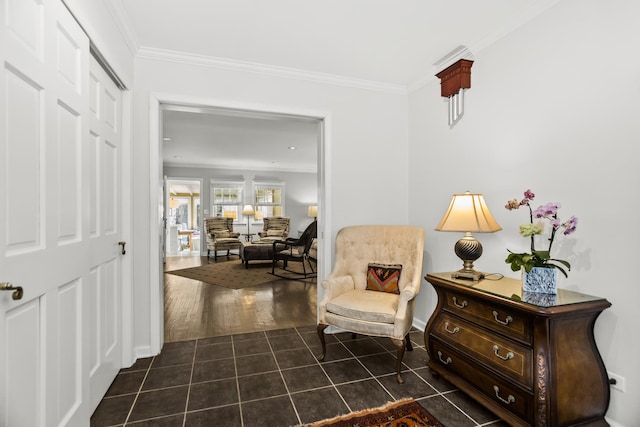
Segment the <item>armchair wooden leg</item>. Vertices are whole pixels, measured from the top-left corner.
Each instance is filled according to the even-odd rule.
[[[404,380],[401,374],[403,356],[404,356],[406,338],[402,340],[391,339],[393,344],[397,351],[397,363],[396,361],[397,374],[396,379],[399,384],[403,384]]]
[[[409,351],[413,351],[413,348],[409,333],[407,333],[405,337],[406,346],[406,350]]]
[[[330,325],[319,324],[317,327],[317,332],[321,343],[322,351],[322,356],[318,358],[318,360],[323,361],[324,361],[326,354],[326,343],[325,339],[324,330]]]

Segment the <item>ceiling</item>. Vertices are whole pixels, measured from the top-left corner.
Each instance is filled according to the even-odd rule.
[[[560,0],[459,0],[455,1],[429,0],[271,0],[267,1],[229,0],[108,0],[137,55],[149,57],[177,56],[259,69],[263,72],[301,74],[313,79],[338,79],[343,83],[366,84],[406,91],[434,78],[441,60],[460,46],[466,46],[471,53],[476,52],[524,23]],[[165,161],[172,164],[205,164],[226,167],[245,165],[249,167],[288,169],[306,164],[311,149],[315,152],[315,139],[304,132],[314,125],[289,118],[242,118],[236,115],[168,110],[165,115],[164,134],[173,140],[165,145]],[[298,145],[294,153],[280,154],[281,146]]]

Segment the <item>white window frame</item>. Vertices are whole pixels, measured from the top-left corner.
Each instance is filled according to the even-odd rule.
[[[252,186],[253,190],[253,203],[256,214],[254,215],[255,223],[263,223],[262,217],[269,216],[266,211],[273,212],[273,208],[280,207],[280,213],[277,215],[269,215],[272,216],[285,216],[285,183],[281,181],[277,182],[254,181]],[[259,199],[259,194],[260,190],[280,190],[280,201],[278,202],[272,200],[270,201],[263,199],[265,198]]]
[[[232,207],[235,213],[234,224],[237,224],[242,221],[242,216],[244,185],[244,181],[227,181],[211,179],[210,186],[210,194],[211,216],[224,216],[225,207]],[[231,197],[228,201],[223,200],[220,202],[216,203],[216,188],[225,191],[229,190],[232,194],[234,189],[237,193],[235,203]]]

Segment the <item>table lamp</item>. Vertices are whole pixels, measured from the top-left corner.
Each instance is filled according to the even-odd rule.
[[[496,222],[489,210],[482,194],[467,193],[453,195],[449,208],[435,230],[440,231],[465,232],[464,237],[457,241],[454,247],[455,254],[463,261],[463,268],[451,274],[453,278],[470,279],[476,281],[483,279],[485,274],[474,270],[474,262],[482,255],[483,249],[481,243],[472,236],[472,232],[482,232],[486,233],[500,231],[501,227]]]
[[[251,234],[250,233],[250,217],[254,214],[254,210],[252,206],[250,205],[245,205],[243,209],[242,214],[247,216],[247,235]]]
[[[308,211],[307,216],[309,217],[313,217],[315,221],[316,220],[318,215],[318,209],[317,205],[312,205],[308,206]]]

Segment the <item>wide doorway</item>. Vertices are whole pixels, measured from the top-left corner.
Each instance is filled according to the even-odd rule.
[[[167,248],[163,276],[164,316],[164,342],[172,342],[190,339],[311,325],[316,323],[317,279],[293,280],[280,279],[236,289],[213,285],[168,273],[173,270],[218,264],[239,264],[240,256],[222,256],[215,260],[207,256],[205,219],[220,212],[212,195],[216,188],[239,188],[238,208],[225,207],[222,214],[235,212],[233,228],[256,239],[263,226],[259,213],[274,211],[274,206],[258,206],[257,188],[282,188],[282,206],[275,207],[278,213],[292,219],[288,237],[298,237],[315,218],[309,217],[310,207],[319,205],[322,192],[318,155],[322,129],[321,120],[288,115],[222,110],[216,108],[173,105],[162,105],[162,154],[166,193]],[[182,231],[199,237],[199,243],[187,250],[188,242],[178,234]],[[181,180],[183,184],[201,183],[199,190],[175,191]],[[254,208],[255,214],[249,217],[242,215],[242,207],[248,204]],[[251,270],[268,268],[269,261],[251,263]]]

